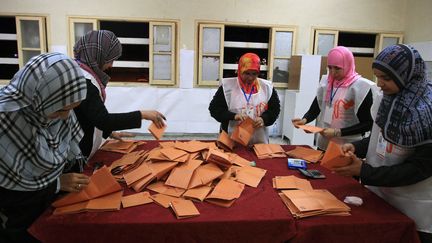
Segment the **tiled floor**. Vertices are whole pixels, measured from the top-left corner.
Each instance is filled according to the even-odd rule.
[[[162,140],[216,140],[218,135],[219,134],[164,134]],[[283,139],[280,135],[275,137],[270,137],[270,143],[273,144],[281,144],[285,145],[290,143],[287,139]],[[154,140],[153,136],[149,134],[135,134],[137,135],[133,138],[135,139],[144,140]]]

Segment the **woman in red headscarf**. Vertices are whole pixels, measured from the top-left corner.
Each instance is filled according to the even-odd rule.
[[[296,118],[292,120],[294,126],[303,125],[317,119],[317,126],[324,128],[324,131],[317,135],[317,147],[325,151],[329,139],[336,137],[343,142],[347,142],[359,140],[365,133],[371,130],[373,121],[370,112],[374,94],[377,89],[376,84],[360,76],[355,70],[354,56],[348,48],[342,46],[338,46],[330,50],[327,61],[328,67],[328,75],[324,75],[321,80],[317,95],[308,111],[302,119]]]
[[[280,110],[280,103],[278,95],[276,91],[273,87],[270,81],[258,78],[260,70],[260,59],[255,53],[246,53],[240,58],[238,66],[238,76],[233,78],[226,78],[222,80],[221,85],[214,96],[210,104],[209,109],[211,116],[221,123],[221,130],[231,133],[237,123],[249,117],[254,120],[255,133],[249,144],[262,143],[268,143],[269,139],[267,127],[273,124],[279,116]]]

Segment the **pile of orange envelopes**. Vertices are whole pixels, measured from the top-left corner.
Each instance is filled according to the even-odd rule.
[[[280,190],[278,193],[284,203],[295,218],[301,218],[318,215],[338,215],[343,216],[350,215],[350,208],[336,197],[326,190],[314,190],[311,184],[308,180],[298,178],[292,175],[290,176],[277,176],[272,180],[274,188]]]
[[[264,159],[286,157],[286,154],[283,148],[278,144],[255,144],[253,147],[255,153],[259,159]]]
[[[295,218],[301,218],[319,215],[349,216],[350,208],[344,203],[338,199],[332,194],[328,191],[323,189],[317,190],[282,190],[279,194],[283,201],[290,211]]]
[[[232,152],[219,149],[215,142],[190,141],[186,142],[176,141],[159,142],[159,146],[149,151],[138,150],[128,153],[112,163],[110,167],[104,167],[103,170],[98,170],[91,178],[105,170],[111,178],[116,184],[116,190],[120,191],[120,187],[116,180],[133,189],[138,193],[115,199],[126,207],[141,205],[153,202],[166,208],[171,208],[178,219],[200,215],[193,202],[194,201],[211,203],[225,207],[230,207],[240,196],[245,186],[257,187],[266,173],[266,170],[251,166],[251,162]],[[61,203],[73,194],[72,193],[53,204],[56,208],[55,215],[66,210],[60,211],[60,207],[79,201],[67,199],[67,204]],[[95,196],[80,196],[87,201],[101,198],[99,194]],[[90,211],[95,207],[82,210],[74,210],[74,212]],[[89,186],[81,192],[87,191]]]
[[[307,148],[298,146],[292,150],[285,152],[287,155],[293,158],[296,158],[305,160],[308,162],[313,163],[317,163],[322,157],[324,152],[310,148]]]

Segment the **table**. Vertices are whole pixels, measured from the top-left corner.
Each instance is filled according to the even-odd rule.
[[[202,215],[193,218],[177,220],[171,211],[153,203],[146,205],[123,209],[115,212],[87,213],[64,215],[52,215],[52,208],[46,210],[33,224],[29,229],[30,233],[43,242],[282,242],[286,241],[297,242],[419,242],[414,222],[358,183],[354,179],[342,177],[334,174],[318,165],[310,165],[310,168],[320,169],[328,178],[323,180],[311,180],[312,186],[317,189],[323,188],[327,189],[340,199],[348,195],[359,196],[364,199],[364,204],[358,207],[352,206],[352,216],[319,216],[301,219],[294,219],[277,194],[276,190],[272,186],[272,178],[276,176],[294,174],[303,178],[298,171],[288,170],[285,158],[258,160],[252,150],[242,147],[236,149],[236,153],[247,159],[256,161],[258,167],[267,169],[267,173],[257,188],[246,187],[241,196],[229,209],[206,203],[194,203]],[[89,163],[100,162],[109,164],[122,155],[110,152],[98,151]],[[156,141],[149,141],[138,149],[150,149],[159,145]],[[284,144],[282,147],[287,151],[296,147]],[[133,193],[130,189],[125,189],[125,195]],[[86,173],[90,173],[91,168],[86,168]]]

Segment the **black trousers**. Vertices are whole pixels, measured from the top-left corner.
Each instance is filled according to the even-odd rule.
[[[2,216],[6,216],[6,219],[2,218],[0,220],[1,223],[0,228],[0,242],[39,242],[27,232],[28,227],[38,218],[51,203],[55,197],[57,182],[55,181],[46,188],[38,191],[18,191],[10,190],[0,187],[0,211]]]

